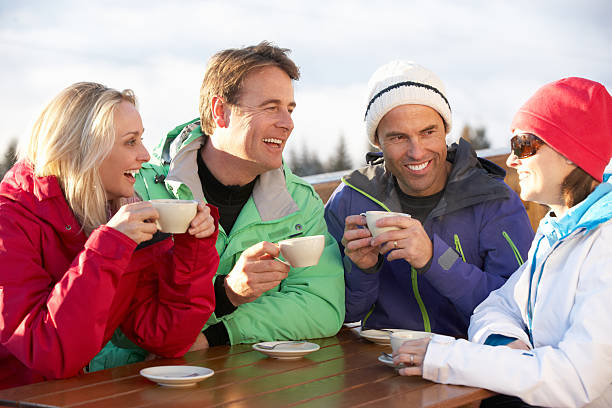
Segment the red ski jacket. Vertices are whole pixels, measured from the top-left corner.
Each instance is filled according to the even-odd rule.
[[[0,185],[0,389],[51,379],[64,378],[77,375],[109,340],[118,326],[136,344],[158,355],[177,358],[188,350],[214,309],[213,279],[219,260],[215,247],[217,232],[204,239],[197,239],[187,234],[179,234],[137,247],[135,242],[115,229],[102,225],[87,238],[69,207],[55,176],[34,177],[31,166],[19,161],[7,174]],[[217,208],[211,207],[211,214],[218,220]]]

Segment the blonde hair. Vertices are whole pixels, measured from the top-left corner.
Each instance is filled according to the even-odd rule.
[[[136,105],[135,96],[131,90],[117,91],[96,83],[86,82],[79,82],[68,87],[58,94],[46,107],[35,122],[28,143],[19,147],[19,158],[31,162],[36,177],[56,176],[67,201],[86,234],[90,234],[97,227],[107,222],[108,216],[107,197],[100,178],[99,169],[102,162],[110,153],[115,142],[114,115],[116,107],[124,100]]]
[[[263,41],[257,45],[241,48],[223,50],[212,56],[208,63],[200,92],[199,109],[202,131],[209,136],[215,131],[215,125],[212,115],[212,96],[218,96],[224,99],[226,103],[235,104],[239,96],[244,80],[253,70],[267,66],[276,66],[281,69],[293,80],[299,80],[300,72],[295,63],[288,57],[289,49],[280,48],[266,41]]]

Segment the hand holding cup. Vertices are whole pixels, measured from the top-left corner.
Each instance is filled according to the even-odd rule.
[[[210,207],[209,207],[203,203],[197,203],[197,212],[195,216],[191,221],[187,232],[197,238],[204,238],[208,237],[214,233],[216,228],[215,225],[214,218],[212,217]]]
[[[415,268],[421,268],[428,264],[433,255],[433,245],[422,225],[418,220],[411,218],[409,214],[386,212],[367,212],[365,215],[367,221],[369,215],[371,221],[367,223],[369,229],[371,224],[374,231],[370,245],[377,248],[380,254],[387,254],[387,260],[392,261],[398,259],[403,259]]]
[[[248,248],[243,252],[232,270],[225,278],[225,291],[231,303],[236,306],[254,301],[258,298],[265,292],[274,288],[279,285],[281,281],[287,277],[290,270],[290,266],[283,262],[280,262],[275,259],[280,253],[278,246],[269,242],[263,241]]]
[[[149,202],[137,202],[122,206],[108,222],[106,225],[123,233],[138,244],[151,239],[157,230],[156,224],[149,221],[158,219],[158,214]]]
[[[430,341],[433,334],[428,332],[408,331],[398,331],[391,334],[391,342],[393,350],[393,360],[395,365],[401,367],[398,374],[407,376],[416,375],[423,376],[423,364],[425,359],[425,355]]]
[[[362,269],[367,269],[375,266],[378,261],[379,251],[377,247],[371,246],[372,236],[368,228],[364,228],[366,225],[366,218],[361,215],[350,215],[345,218],[345,227],[341,244],[344,246],[344,252],[355,265]]]

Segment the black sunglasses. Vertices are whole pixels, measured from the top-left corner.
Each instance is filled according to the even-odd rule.
[[[523,133],[512,137],[511,142],[511,149],[513,153],[517,158],[522,159],[527,158],[534,155],[541,146],[545,143],[539,138],[535,135],[530,133]]]

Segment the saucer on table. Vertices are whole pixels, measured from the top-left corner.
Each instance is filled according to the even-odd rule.
[[[295,343],[284,341],[271,341],[269,342],[264,342],[253,344],[252,348],[255,350],[274,358],[287,360],[290,359],[297,359],[320,349],[319,345],[314,343],[306,342]],[[275,347],[272,349],[262,347],[264,347]]]
[[[195,366],[157,366],[145,368],[140,371],[140,374],[146,378],[163,386],[170,387],[189,387],[213,375],[214,371],[208,368]]]
[[[393,362],[393,359],[386,356],[387,355],[382,354],[378,357],[378,361],[389,367],[396,368],[396,367]]]
[[[375,343],[385,345],[390,345],[390,334],[397,331],[405,331],[402,329],[386,329],[382,330],[374,329],[369,329],[365,330],[359,330],[359,335],[364,338]]]

